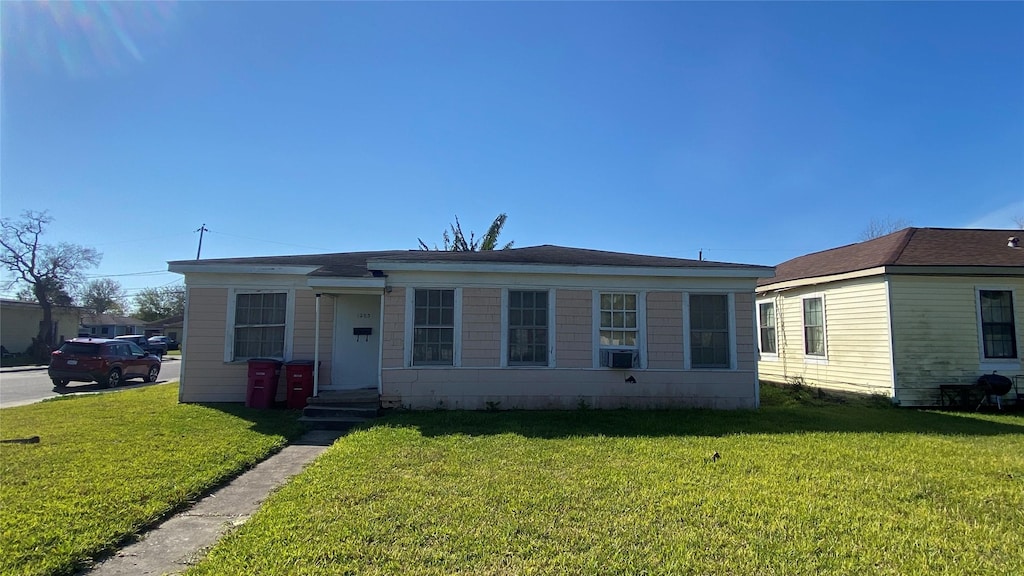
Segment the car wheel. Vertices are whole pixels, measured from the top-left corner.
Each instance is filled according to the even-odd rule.
[[[61,379],[53,378],[55,379],[51,379],[55,387],[59,388],[63,388],[67,386],[70,380],[66,379]]]
[[[150,367],[146,380],[147,382],[154,383],[157,381],[159,373],[159,367],[154,365]]]
[[[122,376],[121,372],[117,369],[112,369],[108,375],[105,383],[108,388],[115,388],[121,384]]]

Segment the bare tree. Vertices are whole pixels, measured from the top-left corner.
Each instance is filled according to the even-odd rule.
[[[109,312],[120,315],[124,313],[125,292],[122,286],[118,281],[108,278],[101,278],[88,281],[78,294],[78,301],[82,307],[94,314],[104,314]]]
[[[0,255],[0,264],[13,274],[14,278],[6,283],[7,290],[16,284],[22,284],[29,288],[42,309],[43,318],[29,353],[42,362],[54,344],[52,307],[68,294],[67,287],[82,282],[82,270],[99,265],[102,255],[94,249],[64,242],[53,245],[40,243],[40,238],[52,220],[47,212],[24,211],[19,220],[1,219],[0,245],[3,249]]]
[[[1017,215],[1012,218],[1014,222],[1018,228],[1024,230],[1024,215]]]
[[[911,222],[902,218],[894,219],[887,217],[883,219],[873,218],[861,233],[859,239],[861,241],[869,240],[901,230],[911,225]]]
[[[498,249],[498,238],[507,219],[507,214],[501,213],[494,220],[486,232],[479,240],[471,230],[468,240],[461,229],[461,224],[456,214],[455,224],[450,225],[451,236],[447,230],[443,232],[442,237],[444,245],[443,250],[436,245],[431,249],[422,239],[418,239],[421,250],[466,251],[485,251],[501,249],[502,250],[511,248],[513,244],[512,240]]]

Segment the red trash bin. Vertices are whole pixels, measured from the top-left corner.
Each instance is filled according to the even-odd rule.
[[[313,393],[313,372],[314,362],[306,360],[288,361],[285,366],[287,393],[287,408],[292,409],[300,409],[305,407],[309,398]]]
[[[278,378],[279,378],[281,362],[274,359],[255,358],[248,361],[248,381],[246,397],[246,407],[257,408],[272,408],[276,397]]]

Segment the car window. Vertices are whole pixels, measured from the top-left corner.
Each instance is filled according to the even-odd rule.
[[[133,342],[129,342],[128,344],[129,351],[131,355],[139,354],[140,355],[144,355],[145,353],[139,346]]]
[[[98,355],[100,346],[97,344],[87,343],[65,342],[59,349],[62,353],[80,355]]]

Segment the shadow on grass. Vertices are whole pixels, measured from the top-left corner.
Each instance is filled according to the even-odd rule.
[[[585,436],[634,437],[687,436],[723,436],[747,434],[846,433],[903,433],[956,436],[1024,435],[1024,415],[1003,415],[998,423],[975,415],[898,409],[880,409],[838,406],[834,407],[770,407],[755,411],[676,410],[646,411],[623,410],[607,411],[586,410],[557,412],[551,411],[467,412],[451,411],[397,413],[377,421],[376,425],[414,426],[425,436],[518,434],[527,437],[552,439]]]
[[[308,430],[299,420],[302,410],[279,408],[263,409],[246,407],[243,403],[201,403],[197,405],[219,411],[247,421],[251,423],[251,429],[261,434],[276,435],[282,435],[290,441],[295,440]]]

